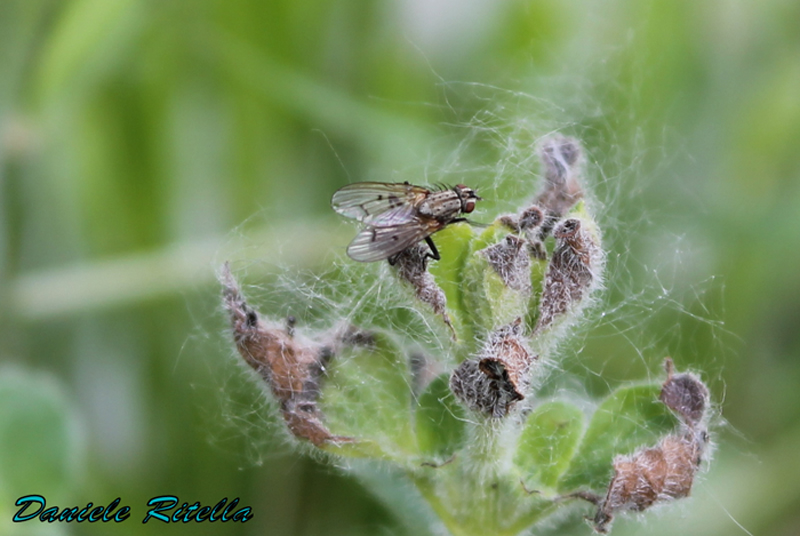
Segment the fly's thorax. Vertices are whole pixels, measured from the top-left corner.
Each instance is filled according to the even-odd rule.
[[[455,218],[461,213],[462,203],[457,193],[451,190],[431,193],[418,207],[418,213],[422,216],[436,219],[443,222],[447,222]]]

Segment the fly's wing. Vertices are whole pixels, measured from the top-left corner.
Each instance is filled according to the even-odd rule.
[[[409,204],[404,204],[388,210],[371,218],[367,223],[371,226],[376,227],[394,227],[400,225],[409,224],[418,218],[417,211],[415,207]]]
[[[344,187],[335,192],[331,201],[332,208],[340,214],[363,222],[372,224],[378,219],[385,215],[387,224],[394,225],[409,221],[414,217],[414,208],[431,193],[424,188],[404,183],[361,182],[352,184]]]
[[[354,260],[362,262],[372,262],[384,260],[404,250],[422,240],[433,232],[429,225],[417,218],[406,223],[395,225],[378,227],[370,225],[360,232],[356,236],[347,248],[347,254]]]

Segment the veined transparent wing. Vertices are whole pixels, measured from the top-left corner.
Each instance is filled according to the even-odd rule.
[[[376,227],[392,227],[413,222],[418,216],[417,208],[409,204],[403,204],[403,205],[390,209],[385,212],[376,215],[368,220],[368,225]]]
[[[334,193],[331,202],[332,208],[337,212],[345,216],[370,224],[383,214],[391,212],[385,219],[389,224],[398,224],[409,220],[414,214],[413,208],[424,200],[430,193],[428,189],[404,183],[361,182],[345,186]],[[404,210],[404,207],[412,207],[412,210]]]
[[[417,218],[409,222],[397,225],[385,226],[378,227],[370,225],[357,234],[347,248],[347,253],[352,259],[362,262],[372,262],[384,260],[412,246],[431,234],[431,230],[427,224]]]

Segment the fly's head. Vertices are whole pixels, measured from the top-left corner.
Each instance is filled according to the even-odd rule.
[[[453,189],[460,201],[461,205],[461,213],[471,213],[474,209],[477,201],[482,200],[474,190],[462,184],[458,184]]]

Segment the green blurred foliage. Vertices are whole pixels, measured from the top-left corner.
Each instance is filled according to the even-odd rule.
[[[141,513],[150,496],[166,493],[206,504],[237,495],[257,513],[248,525],[169,526],[168,531],[197,534],[396,534],[405,526],[357,483],[292,452],[257,390],[232,357],[212,275],[222,259],[233,257],[250,270],[248,282],[268,289],[275,264],[295,264],[313,270],[343,250],[352,229],[334,219],[327,204],[333,190],[351,180],[472,181],[507,199],[530,188],[492,190],[493,172],[532,176],[538,170],[502,169],[503,140],[528,121],[542,134],[555,128],[584,140],[609,248],[608,288],[593,326],[566,350],[551,384],[579,375],[591,377],[590,395],[603,396],[624,381],[657,376],[664,355],[703,374],[718,404],[717,455],[689,503],[649,522],[651,534],[740,534],[734,519],[755,534],[787,535],[800,533],[800,472],[796,452],[800,412],[800,277],[800,99],[800,4],[782,0],[509,1],[337,0],[0,0],[0,359],[34,375],[46,373],[77,416],[63,422],[85,447],[85,465],[67,488],[74,504],[108,501],[119,495]],[[152,529],[132,521],[116,526],[66,526],[74,534],[139,534]],[[621,519],[616,534],[638,533],[638,523]],[[562,527],[562,533],[588,534],[589,528],[578,523]]]

